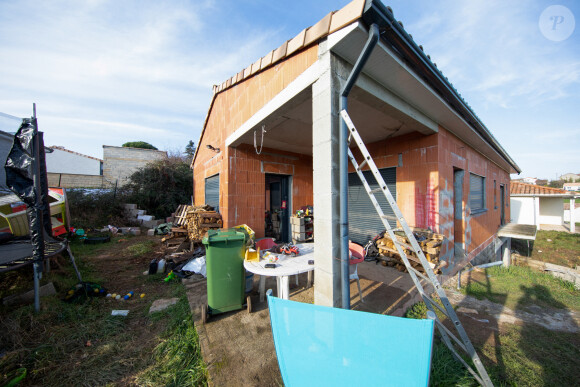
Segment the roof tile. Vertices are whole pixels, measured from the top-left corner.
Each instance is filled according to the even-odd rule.
[[[271,64],[272,64],[272,60],[274,51],[273,50],[271,51],[261,59],[261,70],[262,70]]]
[[[330,27],[330,23],[332,18],[333,12],[328,14],[316,24],[306,30],[306,33],[304,42],[304,46],[307,46],[317,40],[327,35],[329,31]]]
[[[285,57],[286,55],[288,43],[288,41],[286,41],[278,48],[273,52],[272,63],[274,63]]]
[[[259,71],[261,67],[261,59],[260,57],[257,61],[252,64],[251,69],[251,75],[252,75]]]
[[[566,195],[570,195],[570,193],[562,189],[540,186],[532,184],[523,183],[517,182],[512,181],[510,185],[510,195],[559,195],[557,196]]]
[[[306,34],[306,29],[304,29],[296,36],[290,40],[288,42],[286,56],[288,56],[297,51],[301,48],[304,47],[304,43]]]
[[[342,28],[356,20],[360,18],[362,14],[363,8],[365,4],[365,0],[354,0],[332,15],[332,18],[330,26],[329,33],[334,32]]]

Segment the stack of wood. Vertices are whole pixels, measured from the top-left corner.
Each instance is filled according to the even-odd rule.
[[[187,230],[190,241],[200,241],[208,230],[213,229],[222,228],[223,224],[222,218],[220,214],[214,211],[209,211],[206,206],[196,207],[187,211]]]
[[[443,235],[434,233],[429,230],[415,228],[413,232],[425,256],[436,274],[440,274],[440,264],[439,257],[441,245],[444,239]],[[384,237],[378,240],[377,244],[383,265],[394,267],[403,272],[407,270],[398,252],[394,242],[386,232]],[[419,259],[413,250],[408,239],[402,232],[396,232],[395,235],[396,242],[400,245],[412,266],[419,271],[425,273]]]

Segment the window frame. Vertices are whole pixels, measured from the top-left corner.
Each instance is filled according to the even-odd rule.
[[[469,190],[468,201],[471,214],[474,215],[482,213],[487,212],[486,187],[486,177],[469,171]],[[472,182],[472,177],[476,177],[481,178],[481,207],[474,207],[473,204],[474,199],[473,196],[478,193],[473,191],[474,185]]]

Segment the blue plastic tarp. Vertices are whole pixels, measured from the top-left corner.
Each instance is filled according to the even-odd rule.
[[[325,386],[358,385],[427,386],[429,382],[433,338],[434,320],[418,320],[307,304],[268,296],[268,302],[273,336],[281,375],[286,386]]]

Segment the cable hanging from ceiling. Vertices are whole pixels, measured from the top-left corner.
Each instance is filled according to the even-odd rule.
[[[261,139],[260,150],[258,151],[256,136],[256,130],[254,130],[254,144],[255,150],[257,155],[260,155],[262,151],[263,145],[264,135],[266,132],[264,123],[261,128]]]

